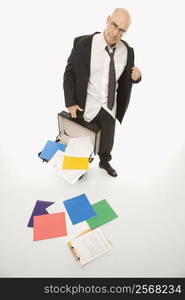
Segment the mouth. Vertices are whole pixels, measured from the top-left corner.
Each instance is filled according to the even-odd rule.
[[[115,41],[117,40],[117,37],[115,37],[111,36],[111,39]]]

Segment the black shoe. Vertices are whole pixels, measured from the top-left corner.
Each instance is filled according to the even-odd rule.
[[[117,177],[118,175],[115,169],[113,169],[109,163],[107,162],[109,161],[103,162],[100,161],[99,166],[101,168],[106,170],[110,176]]]

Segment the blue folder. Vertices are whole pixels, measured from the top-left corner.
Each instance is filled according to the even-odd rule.
[[[42,151],[39,155],[40,158],[44,160],[49,161],[53,156],[56,152],[58,150],[62,151],[64,152],[67,145],[52,141],[48,140]]]
[[[73,225],[89,219],[97,215],[96,214],[95,210],[92,207],[90,203],[85,194],[82,194],[80,195],[67,200],[63,201],[65,207],[67,211]]]

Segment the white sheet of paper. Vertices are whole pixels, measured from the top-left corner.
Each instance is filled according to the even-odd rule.
[[[86,170],[70,170],[62,169],[63,158],[64,158],[65,153],[59,150],[57,150],[57,151],[51,159],[47,164],[51,169],[56,171],[61,177],[70,183],[73,184],[85,173],[88,171]]]
[[[94,148],[91,140],[90,137],[81,137],[77,138],[69,138],[68,144],[65,150],[65,155],[73,157],[90,157],[91,153],[92,153]]]
[[[73,225],[70,219],[66,209],[64,205],[62,200],[58,200],[60,201],[57,201],[53,204],[51,205],[47,208],[45,209],[50,213],[65,212],[66,221],[67,229],[67,236],[63,237],[63,239],[67,241],[68,240],[75,237],[76,236],[82,233],[90,228],[86,221],[78,223],[78,224]],[[65,198],[64,200],[66,200]]]
[[[76,238],[71,241],[73,247],[80,258],[80,261],[79,261],[82,266],[93,260],[98,257],[106,253],[112,249],[110,248],[112,248],[110,243],[100,229],[101,228],[97,228],[97,229],[91,231],[80,236]]]

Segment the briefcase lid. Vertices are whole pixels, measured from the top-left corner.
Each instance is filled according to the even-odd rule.
[[[69,113],[65,111],[61,111],[58,115],[58,119],[59,133],[58,137],[64,144],[68,144],[69,138],[73,138],[89,136],[91,139],[92,143],[94,147],[94,154],[97,154],[99,150],[100,142],[101,131],[98,127],[97,125],[90,123],[87,122],[83,119],[82,114],[78,114],[78,118],[72,118],[70,114],[71,113]]]

